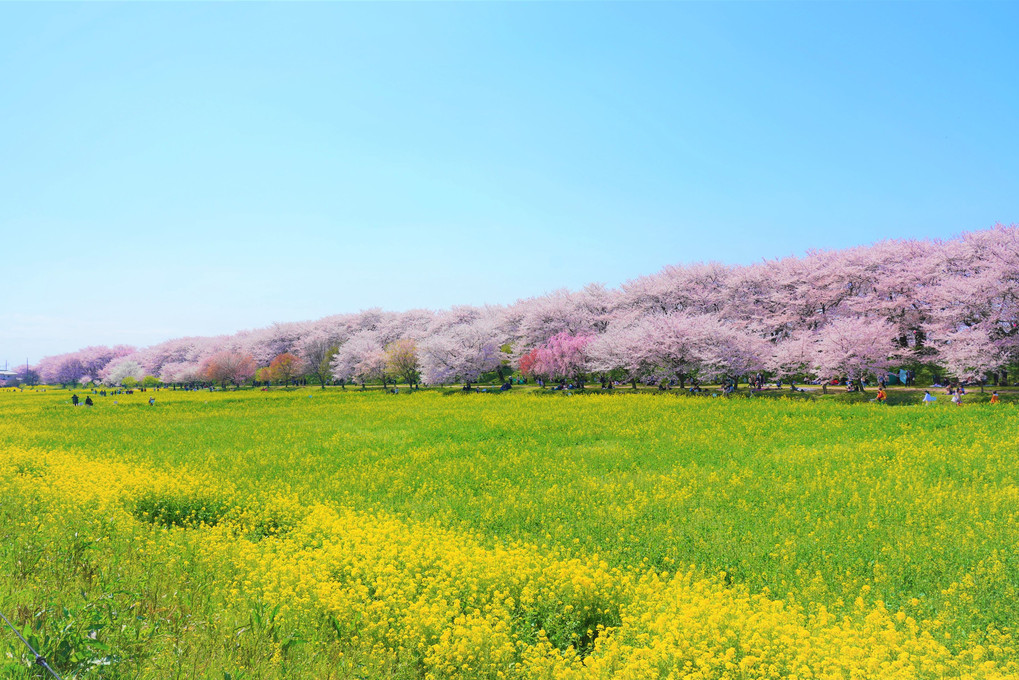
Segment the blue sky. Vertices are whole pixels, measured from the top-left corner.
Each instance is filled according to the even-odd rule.
[[[1019,220],[1019,53],[1014,34],[1019,18],[1016,3],[728,3],[0,4],[0,251],[3,255],[0,313],[0,365],[99,343],[145,344],[188,334],[214,334],[378,306],[391,309],[502,302],[595,281],[613,286],[671,263],[711,260],[736,263],[902,237],[941,237]]]

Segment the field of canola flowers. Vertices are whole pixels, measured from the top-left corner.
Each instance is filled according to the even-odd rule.
[[[667,395],[411,394],[305,389],[286,392],[160,392],[101,398],[93,409],[70,407],[68,391],[0,393],[0,606],[66,678],[417,678],[1019,678],[1019,409],[1014,405],[922,408],[780,400],[720,400]],[[4,678],[43,677],[8,629],[0,635],[0,674]]]

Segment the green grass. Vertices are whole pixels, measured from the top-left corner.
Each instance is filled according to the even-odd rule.
[[[158,633],[140,627],[134,653],[179,644],[183,655],[218,655],[198,633],[220,603],[219,594],[199,587],[206,569],[183,550],[180,565],[150,564],[136,550],[156,528],[213,525],[237,508],[234,500],[282,495],[370,512],[382,512],[478,535],[491,546],[518,541],[627,569],[671,572],[692,565],[706,576],[725,571],[724,581],[801,604],[848,615],[858,597],[913,611],[954,649],[985,642],[988,629],[1013,631],[1019,616],[1019,409],[1013,402],[991,407],[971,392],[965,407],[915,405],[923,391],[891,390],[890,407],[869,403],[873,390],[864,395],[795,395],[793,399],[688,397],[676,391],[632,394],[626,389],[572,396],[515,390],[507,394],[404,393],[307,389],[265,392],[158,392],[97,399],[94,409],[69,406],[69,392],[0,393],[0,450],[66,451],[90,460],[116,461],[173,474],[199,471],[216,485],[192,497],[143,497],[132,500],[139,527],[127,536],[84,512],[81,526],[48,536],[24,521],[45,516],[46,498],[4,500],[0,606],[31,628],[32,612],[44,611],[52,640],[39,642],[59,651],[61,620],[69,621],[73,652],[58,652],[61,661],[88,677],[102,677],[104,650],[89,648],[89,625],[122,626],[140,606],[153,618],[172,611]],[[360,662],[375,677],[416,674],[412,668],[371,666],[368,652]],[[340,663],[327,655],[303,667],[307,677]],[[15,473],[23,478],[47,475],[45,467],[21,462]],[[279,532],[287,517],[250,529],[258,537]],[[178,589],[173,596],[152,595],[153,578]],[[0,633],[0,653],[15,647]],[[183,661],[175,677],[189,677]]]

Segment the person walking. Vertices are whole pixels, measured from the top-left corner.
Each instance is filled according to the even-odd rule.
[[[961,394],[961,390],[954,390],[952,393],[952,397],[951,402],[957,406],[962,406]]]
[[[1000,399],[997,391],[993,391],[990,401],[991,404],[996,404],[1000,403]]]
[[[73,406],[77,406],[79,403],[79,398],[77,394],[73,394],[71,398],[71,401]]]

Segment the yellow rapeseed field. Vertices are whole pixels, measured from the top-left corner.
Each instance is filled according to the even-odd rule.
[[[955,408],[677,397],[670,395],[408,394],[306,389],[285,392],[158,392],[97,398],[95,408],[70,407],[68,391],[0,393],[0,607],[66,678],[518,678],[522,679],[975,678],[1019,677],[1019,465],[1019,408],[1008,405]],[[4,678],[44,677],[9,630],[0,635],[0,670]]]

